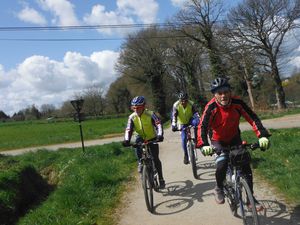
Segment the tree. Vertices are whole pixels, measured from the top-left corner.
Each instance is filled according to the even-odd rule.
[[[103,95],[104,91],[103,88],[94,85],[89,87],[83,91],[82,98],[84,99],[83,112],[88,115],[93,116],[99,116],[104,114],[105,105],[105,101]]]
[[[1,121],[5,121],[9,119],[10,117],[4,113],[4,112],[0,110],[0,119]]]
[[[135,35],[130,35],[122,47],[122,49],[118,63],[117,68],[121,73],[121,74],[130,76],[137,81],[147,84],[151,91],[153,105],[156,111],[161,115],[163,119],[167,117],[166,110],[166,98],[163,79],[166,71],[166,67],[164,61],[166,53],[166,49],[162,40],[163,33],[156,27],[154,27],[141,31]]]
[[[278,58],[280,57],[281,47],[285,37],[288,32],[296,28],[296,24],[295,21],[300,18],[300,0],[245,0],[231,11],[229,15],[230,28],[238,39],[245,41],[248,45],[253,47],[261,56],[265,57],[267,61],[264,65],[268,70],[274,82],[278,109],[286,108],[285,99],[285,94],[279,72],[278,63]]]
[[[198,103],[203,109],[207,102],[204,90],[203,79],[202,66],[203,49],[201,45],[197,42],[193,40],[187,38],[175,39],[177,38],[168,40],[169,49],[168,53],[167,62],[170,74],[176,79],[177,83],[176,88],[177,92],[183,91],[188,93],[190,97]],[[174,36],[179,32],[175,32]],[[174,88],[172,93],[175,93]]]
[[[106,95],[106,97],[108,104],[108,111],[111,111],[118,114],[128,112],[129,108],[129,104],[132,97],[126,81],[127,80],[123,78],[125,77],[119,77],[115,82],[111,84],[108,91]]]
[[[207,49],[210,63],[211,70],[211,74],[215,77],[219,76],[223,76],[227,75],[225,65],[221,59],[221,54],[218,43],[217,38],[217,29],[218,31],[217,23],[218,23],[223,11],[223,6],[220,0],[190,0],[181,11],[180,11],[176,17],[178,22],[183,25],[180,29],[182,33],[201,44]]]
[[[50,104],[43,104],[42,106],[41,104],[40,110],[41,116],[45,118],[53,116],[53,112],[54,113],[56,109],[54,105]]]

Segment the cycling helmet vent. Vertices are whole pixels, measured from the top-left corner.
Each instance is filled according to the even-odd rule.
[[[137,96],[133,98],[131,102],[131,106],[140,106],[145,105],[145,97],[143,96]]]
[[[231,87],[229,83],[228,84],[228,79],[226,78],[221,78],[219,77],[212,81],[211,86],[211,92],[214,93],[222,88],[226,88],[230,89]]]
[[[182,92],[178,94],[178,98],[181,100],[188,100],[188,94],[184,92]]]

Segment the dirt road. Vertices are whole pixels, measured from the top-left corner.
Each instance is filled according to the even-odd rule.
[[[160,155],[163,165],[164,176],[166,181],[166,189],[159,193],[155,193],[154,199],[155,205],[154,214],[149,213],[146,208],[142,188],[139,179],[134,185],[124,200],[123,208],[118,216],[119,225],[219,225],[241,225],[242,221],[232,215],[227,204],[217,205],[214,200],[213,189],[215,185],[214,172],[214,162],[212,157],[204,157],[199,154],[198,169],[199,179],[194,179],[190,165],[184,165],[179,133],[173,133],[168,128],[165,132],[165,141],[160,144]],[[266,209],[264,213],[259,215],[261,223],[261,225],[299,225],[300,221],[299,212],[296,212],[286,206],[283,199],[276,195],[273,190],[255,179],[254,183],[255,195],[259,199]],[[294,127],[296,126],[300,127],[300,115],[263,121],[264,125],[268,128],[277,128],[290,126]],[[243,123],[240,128],[244,130],[251,127]]]
[[[221,205],[217,205],[214,200],[213,193],[213,189],[215,185],[214,174],[214,162],[212,157],[204,157],[199,154],[198,169],[199,179],[194,179],[190,165],[184,165],[179,134],[171,132],[170,129],[165,129],[165,141],[160,144],[160,155],[163,165],[164,176],[166,180],[166,189],[159,193],[155,193],[154,199],[155,203],[155,211],[153,215],[146,210],[143,193],[139,179],[129,188],[128,194],[124,197],[124,201],[116,216],[118,221],[118,225],[229,225],[241,225],[242,221],[240,219],[233,217],[227,204]],[[277,195],[272,189],[260,181],[254,180],[254,187],[256,196],[266,208],[265,213],[259,216],[261,221],[261,225],[300,225],[300,212],[286,206],[283,199]],[[300,114],[274,119],[262,121],[267,128],[275,128],[300,127]],[[119,141],[123,139],[122,137],[113,137],[115,138],[104,139],[85,142],[85,146],[98,145],[115,141]],[[43,147],[50,150],[56,150],[63,147],[73,148],[82,146],[80,142],[79,143],[65,144],[46,146]],[[42,147],[35,147],[26,149],[2,152],[0,153],[14,155],[19,154],[25,151],[33,151]],[[241,130],[250,129],[248,124],[242,123]]]

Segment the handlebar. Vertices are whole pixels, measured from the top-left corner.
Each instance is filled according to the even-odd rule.
[[[173,131],[183,131],[189,129],[193,127],[192,125],[187,125],[189,126],[183,127],[179,129],[178,128],[175,130]]]
[[[134,147],[135,148],[148,145],[149,144],[158,144],[156,143],[161,142],[163,141],[153,140],[151,141],[147,141],[136,143],[130,143],[128,147]]]
[[[259,148],[260,148],[259,144],[258,142],[252,143],[249,144],[243,141],[242,146],[242,147],[246,147],[244,148],[249,149],[253,151]],[[217,153],[216,150],[217,152],[217,148],[213,147],[212,146],[213,152],[213,153],[209,155],[211,156],[215,153]],[[227,149],[231,149],[235,146],[231,146]]]

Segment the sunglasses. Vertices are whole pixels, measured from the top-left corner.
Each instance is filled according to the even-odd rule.
[[[142,109],[146,107],[144,106],[132,106],[132,108],[133,110],[138,109]]]

